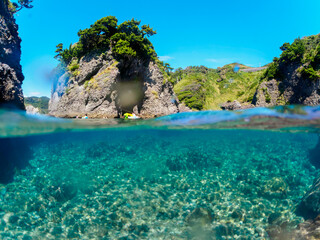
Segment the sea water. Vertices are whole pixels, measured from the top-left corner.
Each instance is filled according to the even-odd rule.
[[[298,107],[289,106],[270,109],[265,108],[234,112],[203,112],[183,113],[150,120],[87,119],[69,120],[31,115],[19,112],[0,112],[0,239],[201,239],[276,239],[275,229],[288,239],[290,235],[304,219],[296,213],[295,208],[312,184],[319,172],[310,159],[310,151],[315,149],[319,140],[320,112],[319,107]]]

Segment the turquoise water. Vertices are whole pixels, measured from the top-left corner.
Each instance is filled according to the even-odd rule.
[[[247,110],[243,112],[202,112],[178,114],[151,120],[127,121],[110,119],[94,120],[67,120],[50,118],[43,116],[31,116],[16,112],[0,112],[0,174],[0,239],[226,239],[290,239],[298,224],[306,220],[295,213],[295,208],[313,182],[319,172],[310,158],[309,151],[315,149],[319,139],[320,108],[290,106],[285,108]],[[281,231],[281,237],[275,236],[274,229]]]

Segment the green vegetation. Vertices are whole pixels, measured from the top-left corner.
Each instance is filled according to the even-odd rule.
[[[303,76],[308,79],[315,80],[320,79],[320,75],[319,71],[315,71],[312,65],[310,65],[306,68],[303,68],[300,70]]]
[[[67,69],[71,72],[72,76],[78,76],[80,73],[80,71],[78,70],[80,66],[79,67],[78,60],[74,58],[73,58],[71,62],[67,67]]]
[[[320,79],[320,34],[297,39],[291,44],[285,43],[279,48],[283,51],[280,58],[275,58],[268,68],[265,73],[264,78],[269,79],[276,79],[279,81],[281,81],[283,77],[282,76],[281,66],[290,65],[300,65],[299,70],[304,78],[311,80],[315,80]]]
[[[288,61],[293,62],[301,62],[302,59],[306,51],[304,40],[298,38],[290,45],[289,43],[285,43],[279,48],[283,51],[280,58],[280,61],[284,62]]]
[[[280,79],[282,76],[279,69],[279,58],[274,58],[272,63],[269,66],[265,72],[264,77],[264,78],[271,79]]]
[[[62,43],[58,44],[56,51],[57,55],[55,57],[65,64],[67,65],[74,61],[78,61],[82,57],[94,51],[99,51],[103,52],[111,50],[115,57],[119,59],[132,59],[133,57],[137,57],[141,59],[147,59],[156,60],[156,54],[153,45],[147,38],[157,33],[148,25],[143,25],[140,27],[141,22],[134,19],[124,22],[119,25],[116,17],[112,16],[108,16],[97,21],[87,29],[81,30],[78,32],[79,40],[76,44],[70,45],[69,48],[64,49]]]
[[[264,94],[266,103],[270,103],[271,101],[271,97],[267,89],[268,88],[264,88],[262,89]]]
[[[169,74],[169,81],[174,84],[174,90],[179,100],[192,109],[203,110],[213,109],[218,110],[224,102],[238,100],[240,103],[251,102],[257,87],[258,87],[261,77],[264,71],[252,72],[234,72],[235,62],[234,64],[230,64],[218,69],[213,69],[202,66],[189,67],[185,69],[180,68]],[[239,65],[240,69],[250,68],[243,65]]]
[[[29,9],[34,7],[30,4],[34,1],[32,0],[18,0],[18,2],[13,2],[9,0],[7,0],[7,5],[9,10],[13,13],[15,13],[23,9],[23,8],[27,8]]]
[[[25,97],[25,105],[32,105],[33,107],[38,108],[41,114],[47,114],[48,112],[48,108],[49,100],[51,100],[47,97],[36,97],[32,96],[34,97]]]

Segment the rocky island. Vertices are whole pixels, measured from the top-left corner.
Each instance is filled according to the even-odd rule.
[[[118,25],[118,21],[113,15],[99,20],[88,29],[78,31],[79,42],[70,46],[68,49],[64,49],[62,44],[57,45],[57,58],[62,62],[56,70],[57,74],[53,87],[51,99],[49,105],[49,114],[58,117],[73,117],[86,114],[90,117],[99,118],[113,118],[122,116],[126,112],[134,113],[145,118],[160,116],[179,112],[188,109],[180,104],[173,91],[172,84],[166,79],[164,66],[158,59],[153,47],[147,37],[157,33],[147,25],[140,26],[140,22],[133,19]]]

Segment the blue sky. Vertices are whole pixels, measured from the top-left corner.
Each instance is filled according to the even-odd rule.
[[[291,42],[296,38],[320,33],[320,0],[277,0],[260,1],[246,0],[238,1],[226,0],[222,1],[208,0],[189,1],[173,0],[152,1],[133,0],[112,1],[106,0],[34,0],[34,8],[22,10],[15,15],[19,26],[19,33],[22,40],[22,57],[21,62],[25,78],[23,88],[25,96],[50,96],[51,83],[48,77],[51,70],[57,65],[57,61],[53,58],[56,45],[61,42],[66,46],[78,40],[77,33],[79,29],[87,28],[97,20],[105,16],[112,15],[118,17],[119,23],[133,18],[141,20],[143,24],[148,24],[156,30],[157,34],[150,38],[159,56],[175,68],[193,65],[203,65],[214,68],[233,62],[239,62],[251,66],[261,66],[271,62],[273,58],[281,53],[279,47],[285,42]]]

